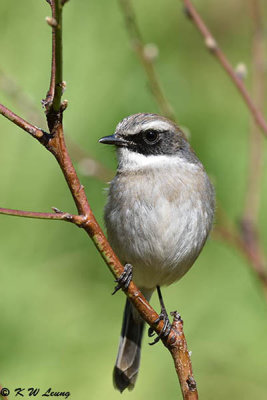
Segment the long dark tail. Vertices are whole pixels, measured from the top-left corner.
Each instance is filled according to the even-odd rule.
[[[140,357],[141,343],[144,326],[144,321],[137,315],[128,299],[127,299],[125,307],[121,334],[117,358],[113,373],[113,378],[114,386],[121,392],[128,387],[129,390],[133,389],[137,377],[140,361]]]

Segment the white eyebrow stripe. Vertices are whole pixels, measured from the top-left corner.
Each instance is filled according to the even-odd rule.
[[[148,130],[152,129],[158,131],[165,131],[170,130],[170,124],[167,122],[159,120],[153,120],[155,121],[150,121],[142,124],[142,130]]]

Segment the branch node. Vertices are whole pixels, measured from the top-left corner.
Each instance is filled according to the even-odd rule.
[[[205,44],[207,48],[211,51],[212,51],[216,50],[218,46],[217,47],[217,42],[215,40],[212,36],[209,36],[205,38]]]
[[[78,227],[82,228],[86,227],[85,226],[88,222],[88,216],[84,215],[79,215],[79,216],[75,218],[75,223]]]
[[[64,215],[64,220],[70,222],[74,221],[73,220],[73,216],[71,214],[67,213]]]
[[[62,90],[62,94],[65,92],[67,85],[66,81],[62,81],[59,85],[60,86]]]
[[[145,58],[150,61],[154,61],[158,56],[159,54],[159,50],[157,46],[153,43],[149,43],[145,45],[143,49],[143,53]]]
[[[183,11],[186,17],[190,19],[192,19],[192,15],[188,7],[186,6],[184,6]]]
[[[61,112],[64,112],[68,106],[68,100],[64,100],[61,104],[61,109],[60,107]]]
[[[193,392],[197,390],[197,387],[195,379],[194,380],[193,376],[189,375],[187,381],[186,379],[187,386],[188,384],[189,391]]]
[[[171,313],[170,311],[170,314],[173,318],[173,324],[179,322],[183,324],[183,321],[180,314],[176,311],[172,311]]]
[[[41,100],[42,109],[43,108],[49,109],[52,103],[52,96],[48,93],[46,98]]]
[[[58,23],[56,19],[52,17],[47,16],[45,19],[48,25],[52,27],[57,27],[58,25]]]
[[[63,214],[63,212],[59,209],[56,207],[51,207],[52,210],[57,214]]]
[[[247,67],[244,63],[240,62],[242,63],[238,63],[235,69],[236,76],[243,81],[244,80],[247,78],[247,72],[248,74]]]
[[[176,335],[172,335],[172,336],[168,338],[168,344],[171,346],[175,344],[176,342]]]

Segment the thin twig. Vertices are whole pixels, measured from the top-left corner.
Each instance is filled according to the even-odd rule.
[[[264,142],[262,137],[256,124],[252,121],[251,127],[250,142],[249,150],[250,150],[248,178],[246,197],[243,221],[251,225],[257,225],[260,202],[261,187],[263,168]],[[260,110],[264,110],[265,78],[265,57],[264,24],[262,16],[262,12],[259,0],[250,0],[250,4],[253,24],[252,64],[252,90],[254,100]]]
[[[47,142],[48,137],[49,135],[45,132],[39,128],[31,124],[25,120],[14,113],[6,107],[1,104],[0,105],[0,114],[1,114],[5,117],[28,133],[42,143]]]
[[[83,224],[85,218],[81,215],[74,215],[67,213],[57,211],[54,213],[33,212],[31,211],[17,210],[4,208],[0,208],[0,214],[4,215],[25,217],[28,218],[40,219],[59,220],[70,222],[71,222],[79,226]]]
[[[253,101],[242,80],[238,76],[223,52],[218,46],[216,41],[193,5],[190,0],[182,0],[185,6],[186,13],[190,19],[195,24],[199,31],[205,39],[205,43],[207,47],[210,51],[218,60],[233,82],[239,91],[252,115],[256,123],[259,127],[264,135],[267,136],[267,124],[261,111],[257,107]]]
[[[153,61],[153,57],[149,56],[147,53],[142,36],[138,27],[135,14],[130,0],[119,0],[127,29],[132,43],[132,45],[138,56],[146,72],[150,87],[156,101],[162,114],[171,120],[175,121],[175,116],[172,108],[163,92],[161,85],[157,76]]]
[[[59,112],[61,104],[61,98],[63,91],[62,68],[62,11],[64,4],[60,1],[56,0],[55,2],[51,0],[49,3],[51,7],[52,13],[52,19],[56,22],[51,25],[52,29],[52,58],[51,71],[50,86],[45,99],[43,103],[46,109],[47,117],[49,123],[53,123],[53,115],[58,112]]]

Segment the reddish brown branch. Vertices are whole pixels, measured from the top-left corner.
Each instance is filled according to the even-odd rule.
[[[183,322],[180,315],[176,312],[172,312],[171,314],[173,317],[172,329],[177,333],[176,337],[171,341],[170,350],[171,354],[172,354],[175,366],[182,390],[183,394],[183,398],[187,400],[198,400],[198,395],[196,383],[193,374],[192,367],[185,337],[183,329]]]
[[[31,124],[22,118],[17,115],[7,108],[1,104],[0,105],[0,114],[1,114],[5,117],[28,133],[35,138],[40,142],[43,143],[47,142],[48,137],[49,135],[45,132],[39,128]]]
[[[256,123],[259,127],[264,135],[267,136],[267,124],[262,113],[257,107],[253,101],[244,84],[242,80],[238,77],[230,63],[221,49],[220,49],[211,33],[198,13],[195,8],[192,4],[190,0],[182,0],[185,6],[186,12],[189,17],[194,23],[201,34],[204,37],[206,46],[211,52],[218,60],[233,82],[239,91],[244,100]]]
[[[83,228],[91,238],[113,275],[117,278],[123,273],[124,268],[113,251],[93,214],[89,204],[83,187],[80,182],[71,160],[65,143],[62,122],[64,108],[61,104],[62,86],[62,8],[63,3],[59,0],[48,0],[51,7],[53,20],[51,24],[53,32],[52,41],[52,61],[50,85],[44,104],[46,108],[47,121],[50,133],[49,135],[23,120],[10,111],[3,107],[3,114],[13,122],[20,126],[39,140],[45,136],[47,140],[41,143],[55,156],[64,175],[77,207],[80,216],[71,216],[79,221],[79,226]],[[164,340],[164,344],[170,351],[177,367],[176,370],[180,381],[184,399],[197,399],[197,392],[193,381],[191,363],[188,351],[185,354],[187,362],[180,365],[178,358],[180,352],[176,350],[185,345],[185,337],[181,342],[182,324],[177,331],[177,322],[175,319],[173,327],[167,340]],[[125,293],[136,308],[144,320],[159,334],[163,328],[164,322],[159,317],[132,281]],[[3,213],[7,214],[32,217],[36,218],[42,216],[49,219],[68,219],[69,214],[57,213],[59,217],[55,218],[54,214],[37,213],[2,209]],[[155,320],[160,321],[155,324]]]
[[[84,217],[79,215],[74,215],[67,213],[62,212],[54,208],[55,212],[56,213],[31,212],[33,211],[31,211],[17,210],[4,208],[0,208],[0,214],[5,215],[13,216],[17,216],[29,218],[39,219],[60,220],[64,221],[71,222],[79,226],[83,224],[84,220]]]

